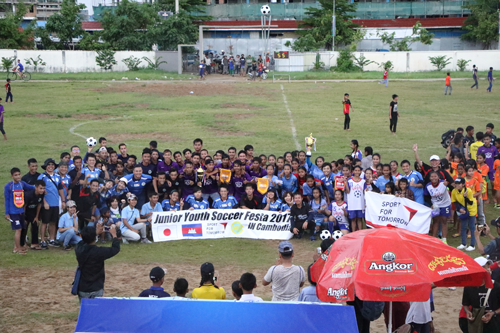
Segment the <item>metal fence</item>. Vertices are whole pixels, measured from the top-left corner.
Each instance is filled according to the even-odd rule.
[[[358,2],[356,11],[354,14],[357,19],[385,19],[436,16],[462,16],[471,12],[462,8],[465,1],[442,0],[442,1],[389,2]],[[263,3],[230,3],[226,4],[209,5],[205,7],[207,13],[190,13],[195,16],[208,15],[212,16],[216,19],[239,20],[260,20],[260,9]],[[304,19],[307,8],[320,8],[320,4],[312,2],[306,2],[302,3],[269,3],[273,19],[282,20],[286,19],[293,20],[299,20]]]

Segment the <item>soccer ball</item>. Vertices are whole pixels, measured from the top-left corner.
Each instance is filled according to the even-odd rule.
[[[97,142],[97,141],[94,137],[90,137],[86,139],[86,143],[88,147],[92,147],[96,146]]]
[[[263,5],[261,8],[261,13],[264,15],[269,15],[271,11],[271,7],[270,9],[269,5]]]
[[[321,240],[325,240],[331,238],[331,234],[328,230],[324,229],[326,230],[321,231],[320,236]]]
[[[343,236],[343,233],[339,230],[335,230],[333,233],[331,238],[335,240],[335,241],[339,239]]]

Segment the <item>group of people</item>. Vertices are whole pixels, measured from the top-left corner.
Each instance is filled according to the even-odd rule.
[[[255,59],[249,55],[246,58],[244,54],[234,56],[230,55],[229,57],[222,52],[222,58],[220,59],[221,73],[223,75],[231,75],[233,78],[235,75],[244,76],[249,73],[251,73],[251,80],[255,80],[258,75],[260,78],[265,68],[268,68],[271,59],[268,53],[265,59],[260,54],[257,59]],[[210,74],[213,72],[217,65],[214,61],[213,53],[206,53],[200,61],[199,68],[200,81],[201,80],[205,79],[206,75]]]
[[[193,148],[173,152],[167,148],[160,153],[154,140],[142,152],[140,158],[129,153],[126,143],[118,144],[118,150],[108,146],[106,138],[100,137],[98,147],[90,146],[83,158],[78,146],[72,146],[69,152],[63,152],[58,162],[51,158],[45,160],[42,166],[44,173],[38,173],[38,161],[32,157],[28,161],[29,170],[23,177],[19,168],[11,169],[12,181],[5,186],[5,214],[15,232],[14,253],[26,254],[27,248],[27,232],[31,224],[31,249],[38,250],[61,245],[67,250],[80,241],[79,233],[85,226],[105,225],[106,232],[101,239],[104,243],[109,236],[109,229],[116,228],[123,242],[138,241],[149,243],[150,224],[153,212],[210,209],[258,209],[289,213],[291,217],[290,231],[299,239],[308,231],[311,240],[315,240],[322,229],[341,230],[344,234],[364,228],[365,192],[370,191],[403,197],[434,208],[432,234],[447,242],[448,222],[454,220],[460,230],[455,236],[462,236],[461,248],[475,250],[474,237],[467,247],[467,227],[472,231],[477,217],[479,224],[485,224],[484,205],[489,203],[488,194],[490,188],[495,208],[500,208],[500,160],[498,156],[500,141],[493,133],[494,125],[489,123],[485,132],[474,133],[474,128],[468,125],[465,136],[463,129],[459,128],[443,160],[436,155],[430,157],[430,166],[420,159],[417,144],[413,148],[416,162],[411,164],[410,160],[383,162],[381,156],[368,146],[361,151],[357,140],[351,140],[351,151],[339,160],[327,161],[320,155],[312,163],[312,150],[287,152],[281,156],[261,154],[257,156],[252,145],[246,145],[242,151],[230,146],[226,151],[218,150],[211,156],[200,138],[193,141]]]

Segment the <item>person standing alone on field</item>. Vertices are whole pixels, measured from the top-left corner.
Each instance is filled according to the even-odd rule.
[[[488,79],[489,85],[487,89],[487,92],[491,92],[491,90],[493,82],[493,67],[490,67],[488,74]]]
[[[2,99],[0,97],[0,131],[2,134],[4,138],[4,140],[7,140],[6,132],[5,132],[3,127],[4,117],[4,108],[2,104],[1,103]]]
[[[474,85],[471,86],[471,88],[472,90],[475,86],[477,90],[478,88],[478,79],[477,75],[478,69],[477,70],[476,65],[473,65],[473,71],[472,69],[473,75]]]
[[[385,87],[388,87],[388,70],[389,70],[386,66],[384,69],[385,71],[383,76],[383,80],[380,81],[379,84],[381,83],[385,83]]]
[[[114,256],[120,252],[120,242],[116,235],[116,228],[110,228],[109,232],[113,238],[111,247],[98,247],[95,245],[96,241],[96,236],[104,232],[103,225],[98,223],[96,228],[87,226],[81,230],[82,241],[77,244],[75,250],[76,257],[81,273],[78,288],[78,293],[79,299],[88,298],[102,297],[104,293],[105,272],[104,267],[104,261]]]
[[[224,74],[228,74],[229,72],[228,73],[229,66],[229,62],[227,56],[224,56],[222,60],[223,68],[223,73],[222,71],[223,76]]]
[[[350,131],[350,114],[349,116],[350,110],[354,111],[352,107],[351,103],[349,99],[349,94],[345,92],[344,97],[342,102],[343,106],[343,112],[345,117],[344,124],[344,130],[346,130]]]
[[[448,87],[450,91],[449,94],[450,96],[452,92],[451,80],[450,73],[448,72],[446,77],[445,86],[445,93],[443,94],[447,95],[448,89]]]
[[[7,79],[7,83],[5,85],[7,95],[6,96],[6,103],[8,103],[10,96],[11,103],[13,103],[13,97],[11,91],[11,85],[10,83],[11,79]]]
[[[389,116],[390,120],[390,129],[392,134],[394,135],[396,134],[396,130],[397,122],[399,117],[398,104],[398,95],[394,94],[393,96],[392,94],[393,101],[391,101],[390,106],[390,112]]]

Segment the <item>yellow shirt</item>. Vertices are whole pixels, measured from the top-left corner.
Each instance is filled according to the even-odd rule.
[[[226,299],[226,294],[223,288],[221,287],[217,288],[212,285],[204,285],[202,286],[194,289],[192,293],[191,297],[195,299]]]
[[[471,205],[465,205],[465,199],[463,193],[464,193],[464,189],[463,188],[460,192],[456,189],[454,189],[451,194],[451,199],[452,203],[457,202],[463,206],[468,210],[469,214],[469,216],[476,216],[477,214],[477,202],[475,198],[473,196],[473,191],[469,190],[467,190],[466,194],[468,199],[474,203]],[[457,211],[458,213],[458,208]]]
[[[477,141],[471,144],[469,149],[470,153],[472,159],[476,160],[476,159],[478,148],[484,145],[484,143],[480,141]]]

